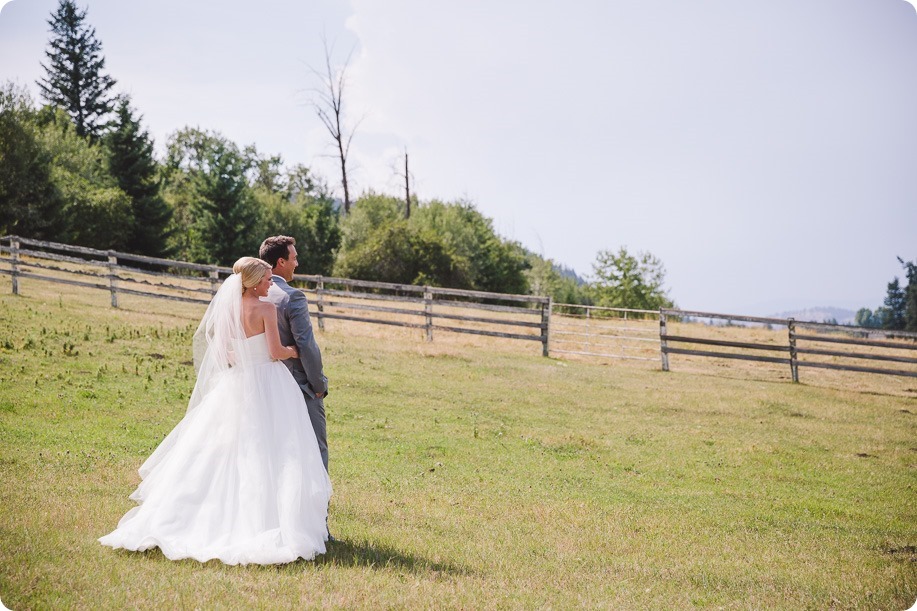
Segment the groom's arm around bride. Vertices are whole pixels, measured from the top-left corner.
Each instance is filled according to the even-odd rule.
[[[315,339],[306,297],[303,292],[289,285],[298,264],[294,238],[285,236],[276,236],[265,239],[259,251],[259,257],[272,266],[273,284],[266,298],[277,307],[279,335],[284,345],[295,344],[299,351],[299,358],[284,361],[304,394],[310,418],[315,432],[324,466],[328,470],[328,453],[325,414],[323,400],[328,391],[328,382],[323,372],[322,357]]]

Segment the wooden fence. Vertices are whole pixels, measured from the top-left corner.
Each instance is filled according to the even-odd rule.
[[[917,378],[917,333],[895,332],[793,320],[668,309],[656,311],[552,303],[550,298],[365,281],[296,274],[293,282],[310,297],[311,312],[322,330],[329,319],[420,329],[431,342],[435,331],[470,334],[542,343],[542,355],[556,354],[647,361],[661,360],[662,370],[670,371],[670,355],[763,362],[788,367],[794,383],[799,381],[799,368],[817,368]],[[8,264],[0,273],[11,276],[13,293],[20,293],[20,279],[38,280],[109,291],[112,307],[118,307],[120,294],[207,304],[231,269],[8,236],[0,239],[0,264]],[[787,329],[783,340],[772,333],[760,341],[742,341],[740,336],[723,337],[703,330],[715,327],[687,322],[698,319]],[[671,333],[673,324],[683,331]]]
[[[556,303],[552,305],[550,353],[629,360],[658,361],[658,310],[645,310]]]
[[[434,331],[442,331],[541,342],[543,355],[547,356],[550,309],[550,298],[430,287],[312,276],[297,277],[314,284],[314,288],[305,289],[306,294],[311,296],[319,326],[324,329],[325,321],[334,319],[423,329],[427,340],[432,341]]]
[[[661,309],[659,319],[660,351],[663,371],[670,371],[669,355],[690,355],[703,357],[733,359],[788,365],[793,382],[799,382],[799,367],[806,367],[912,377],[917,377],[917,367],[908,368],[866,367],[854,363],[866,360],[903,365],[917,365],[917,333],[898,331],[888,331],[824,323],[797,321],[793,319],[766,318],[680,310]],[[729,323],[746,323],[787,328],[786,343],[743,342],[668,333],[668,323],[673,318],[681,320],[690,317],[725,321]],[[721,350],[682,348],[674,347],[669,344],[691,344],[731,350]],[[822,348],[823,344],[847,346],[846,350]],[[809,359],[824,356],[836,358],[833,362]]]
[[[8,263],[9,269],[0,269],[0,273],[12,276],[12,293],[20,294],[20,279],[30,279],[110,291],[112,307],[118,307],[121,294],[207,304],[224,277],[233,272],[228,268],[170,260],[22,238],[7,236],[0,239],[0,263]]]
[[[548,333],[551,304],[550,298],[365,281],[309,275],[294,275],[294,283],[310,296],[312,311],[320,328],[324,330],[326,320],[335,319],[422,329],[428,341],[432,341],[434,331],[480,335],[541,343],[544,356],[548,355]],[[12,293],[20,294],[20,279],[31,279],[110,291],[112,307],[118,307],[121,294],[207,304],[223,279],[232,273],[230,268],[164,259],[16,237],[0,237],[0,262],[9,266],[0,273],[12,276]]]

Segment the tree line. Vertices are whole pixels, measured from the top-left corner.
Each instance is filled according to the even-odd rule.
[[[888,283],[886,296],[882,306],[877,307],[874,311],[868,308],[862,308],[857,311],[854,322],[858,326],[890,330],[896,330],[917,331],[917,261],[911,262],[898,257],[898,261],[904,268],[907,284],[903,286],[896,276]]]
[[[468,201],[421,200],[409,192],[405,200],[367,190],[353,202],[336,200],[326,181],[303,164],[285,165],[280,156],[261,153],[254,145],[240,146],[216,131],[186,126],[168,136],[163,157],[157,159],[152,139],[129,95],[115,93],[117,81],[106,73],[102,46],[86,19],[88,13],[70,0],[61,0],[48,21],[50,32],[43,77],[38,83],[43,103],[38,105],[24,88],[8,82],[0,87],[0,233],[210,264],[230,265],[239,255],[255,252],[264,235],[285,234],[296,238],[303,273],[498,292],[549,295],[557,302],[648,309],[675,306],[664,289],[664,266],[650,253],[631,254],[625,247],[598,253],[590,281],[496,233],[493,222]],[[335,81],[326,51],[327,75],[332,85],[332,108],[340,110],[342,80]]]

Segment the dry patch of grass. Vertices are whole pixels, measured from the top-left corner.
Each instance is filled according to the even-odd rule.
[[[24,298],[0,294],[0,596],[9,608],[235,607],[656,608],[908,608],[917,596],[917,508],[917,399],[894,392],[860,392],[737,375],[717,376],[541,358],[535,345],[440,334],[428,345],[419,332],[333,324],[319,337],[332,387],[328,408],[332,479],[331,528],[340,541],[318,560],[277,567],[227,567],[217,563],[169,562],[158,552],[116,553],[96,543],[131,505],[127,497],[137,482],[136,468],[182,416],[193,382],[189,341],[203,307],[123,298],[124,309],[111,310],[106,292],[72,291],[32,282]]]

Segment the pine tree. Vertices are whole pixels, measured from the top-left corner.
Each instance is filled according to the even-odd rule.
[[[130,198],[134,220],[128,244],[129,250],[139,254],[162,257],[170,255],[167,241],[170,233],[168,229],[172,216],[172,211],[160,194],[160,187],[157,177],[158,169],[153,154],[153,144],[147,131],[142,129],[139,117],[135,117],[127,96],[118,99],[113,129],[106,137],[106,143],[109,153],[109,171],[117,181],[119,186]]]
[[[101,53],[101,43],[95,38],[95,29],[85,23],[86,9],[80,11],[73,0],[60,0],[57,10],[48,21],[52,34],[47,52],[48,64],[41,64],[47,75],[38,82],[43,98],[49,103],[63,108],[73,120],[78,136],[88,136],[95,141],[99,138],[107,116],[112,112],[114,103],[110,93],[115,84],[115,79],[103,73],[105,60]]]
[[[883,328],[891,330],[903,330],[905,327],[905,315],[907,299],[906,289],[901,287],[899,280],[896,276],[887,286],[887,293],[884,303],[889,313],[888,317],[883,321]]]
[[[908,284],[905,290],[904,325],[904,329],[908,331],[917,331],[917,262],[904,261],[901,257],[898,257],[899,262],[903,265],[906,272],[906,276],[908,280]]]

